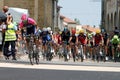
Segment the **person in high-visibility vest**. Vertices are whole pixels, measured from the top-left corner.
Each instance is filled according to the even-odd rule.
[[[4,47],[3,54],[5,57],[5,59],[9,59],[9,56],[13,55],[11,56],[13,57],[12,60],[16,60],[16,57],[15,50],[16,52],[15,47],[15,43],[17,38],[16,37],[17,26],[13,23],[13,18],[10,14],[7,18],[7,25],[5,30],[4,28],[5,32],[4,30],[5,34]],[[11,48],[9,51],[9,46]]]

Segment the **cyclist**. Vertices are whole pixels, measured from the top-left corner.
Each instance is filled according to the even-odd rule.
[[[77,38],[75,34],[76,34],[76,30],[74,29],[72,29],[71,33],[72,33],[69,40],[70,45],[72,54],[73,55],[73,59],[75,62],[75,59],[77,55],[76,56],[77,52],[76,54],[77,51],[77,47],[76,45],[77,41]]]
[[[24,36],[26,35],[27,36],[34,35],[35,33],[36,27],[37,29],[37,24],[35,20],[29,17],[25,14],[24,13],[21,17],[21,22],[19,23],[19,27],[21,31],[23,37]],[[26,46],[28,49],[29,44],[28,44],[30,40],[30,37],[26,37]]]
[[[70,37],[70,32],[66,26],[64,29],[65,30],[63,30],[61,35],[62,41],[67,41],[67,45]]]
[[[69,44],[70,32],[66,26],[62,32],[61,37],[62,42],[66,42],[68,48],[69,46]]]
[[[47,44],[49,41],[49,44],[52,39],[50,33],[47,28],[43,28],[41,33],[40,36],[40,37],[42,41],[42,44],[43,54],[45,58],[45,55],[47,52],[46,53],[47,49]]]
[[[118,35],[114,35],[111,41],[113,46],[112,47],[112,56],[114,60],[115,51],[117,48],[120,42],[120,38],[119,40]]]
[[[93,39],[94,33],[88,33],[87,38],[88,36],[88,42],[87,40],[88,47],[88,51],[90,54],[90,58],[92,58],[93,50]]]
[[[99,52],[100,52],[100,48],[103,44],[103,37],[100,30],[99,29],[95,31],[97,32],[96,33],[94,37],[94,55],[93,56],[97,55],[98,56],[100,55]],[[97,51],[97,52],[96,53],[96,51]],[[98,57],[97,57],[97,58],[98,58]]]
[[[78,44],[82,45],[83,47],[84,58],[85,60],[87,56],[86,55],[86,50],[87,38],[86,34],[85,34],[83,29],[80,29],[78,37]]]
[[[40,35],[42,42],[43,46],[42,46],[44,51],[46,51],[46,46],[45,45],[47,41],[47,37],[46,37],[48,33],[47,28],[43,28],[41,34]]]
[[[66,50],[67,55],[69,50],[70,52],[69,42],[70,36],[70,32],[66,26],[62,32],[61,36],[61,40],[63,44],[61,45],[65,48],[63,49],[67,49]],[[65,56],[65,61],[69,58],[66,58],[66,53]]]
[[[104,44],[105,55],[108,56],[108,48],[109,40],[109,36],[107,32],[104,32],[103,36]],[[108,58],[107,56],[106,58]]]

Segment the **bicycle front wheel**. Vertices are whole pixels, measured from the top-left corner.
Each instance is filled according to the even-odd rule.
[[[34,57],[32,56],[34,56],[32,51],[31,53],[30,51],[29,56],[29,58],[31,65],[34,65]]]

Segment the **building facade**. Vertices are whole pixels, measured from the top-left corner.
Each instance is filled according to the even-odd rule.
[[[120,29],[120,0],[102,0],[102,16],[101,25],[102,23],[101,28],[109,32],[114,32],[112,31],[116,28],[114,27],[118,27],[119,31]]]
[[[0,8],[1,10],[3,6],[6,5],[10,7],[15,7],[19,8],[28,9],[29,11],[30,17],[34,18],[37,22],[40,27],[49,27],[47,26],[54,28],[56,26],[57,22],[56,23],[57,15],[56,17],[57,6],[58,0],[0,0],[1,6],[0,4]]]

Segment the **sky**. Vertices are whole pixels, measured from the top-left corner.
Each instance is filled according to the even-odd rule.
[[[62,7],[60,13],[65,16],[73,20],[76,18],[79,19],[80,23],[83,25],[99,26],[100,25],[101,17],[101,0],[59,0],[59,1],[58,5]]]

